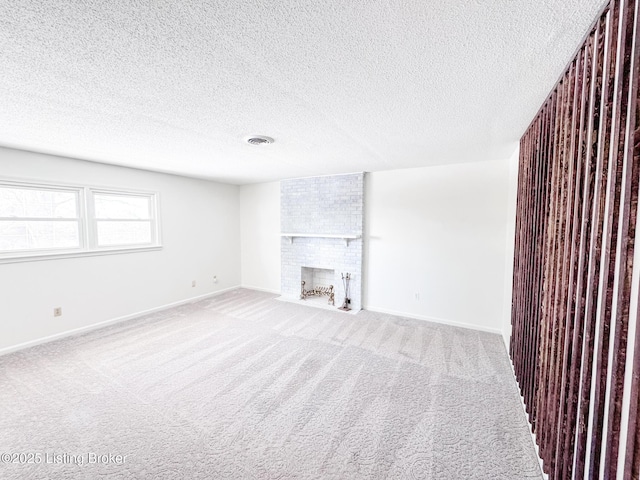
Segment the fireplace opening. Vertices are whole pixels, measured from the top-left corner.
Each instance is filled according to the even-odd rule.
[[[330,269],[315,268],[307,267],[301,267],[301,290],[300,299],[315,302],[325,302],[329,305],[335,306],[335,271]]]

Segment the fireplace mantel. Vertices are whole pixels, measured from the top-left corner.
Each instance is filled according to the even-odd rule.
[[[288,238],[291,245],[293,242],[294,238],[298,237],[303,238],[331,238],[344,239],[346,246],[348,246],[351,240],[355,240],[361,238],[361,235],[347,234],[326,234],[320,233],[316,234],[302,233],[281,233],[281,237]]]

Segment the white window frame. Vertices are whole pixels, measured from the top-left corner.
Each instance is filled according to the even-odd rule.
[[[9,251],[0,253],[0,258],[4,258],[5,255],[13,257],[29,256],[37,252],[59,252],[63,253],[72,252],[80,252],[85,248],[86,242],[83,233],[85,220],[85,216],[83,211],[84,207],[81,188],[66,186],[34,184],[22,182],[10,182],[0,181],[0,187],[28,190],[74,193],[76,198],[76,218],[38,217],[0,217],[1,221],[29,221],[36,222],[40,221],[55,222],[62,222],[75,221],[78,225],[78,247],[62,247],[26,249]]]
[[[158,241],[157,216],[157,209],[156,194],[147,192],[117,190],[107,189],[89,188],[87,211],[89,212],[88,217],[90,219],[89,234],[90,245],[96,250],[103,250],[139,248],[151,247],[157,245]],[[151,233],[151,242],[144,244],[129,244],[105,246],[100,246],[97,229],[98,222],[102,220],[97,218],[95,212],[95,195],[104,195],[128,197],[139,197],[148,199],[150,208],[149,215],[149,219],[140,220],[128,219],[110,219],[107,221],[149,221]]]
[[[77,257],[161,250],[162,246],[161,238],[159,193],[154,191],[136,190],[118,188],[82,185],[52,183],[48,182],[19,180],[0,178],[0,187],[75,192],[77,196],[77,209],[80,247],[70,248],[33,249],[13,251],[0,251],[0,264]],[[150,212],[151,242],[147,244],[119,245],[115,246],[99,246],[97,235],[97,221],[94,210],[94,194],[122,195],[127,197],[136,196],[150,198]],[[34,219],[19,217],[11,217],[11,221],[33,220]],[[47,220],[56,221],[55,217]],[[67,218],[59,221],[69,221]]]

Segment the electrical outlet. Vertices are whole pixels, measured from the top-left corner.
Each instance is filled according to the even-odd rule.
[[[192,287],[196,287],[196,282],[194,279],[192,282]]]
[[[218,283],[218,281],[217,276],[214,276],[213,278],[213,282],[214,284]]]
[[[60,307],[56,307],[55,309],[54,307],[53,313],[54,317],[57,317],[62,316],[62,308]]]

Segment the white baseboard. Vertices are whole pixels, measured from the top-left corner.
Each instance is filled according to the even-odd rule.
[[[363,306],[363,310],[368,310],[374,312],[387,314],[404,317],[436,323],[468,329],[502,335],[501,330],[497,328],[485,327],[471,324],[433,317],[431,317],[393,310],[372,306]]]
[[[219,295],[242,287],[237,286],[232,287],[174,302],[131,314],[107,320],[48,336],[0,349],[0,356],[28,348],[60,339],[84,333],[145,315],[172,308]]]
[[[241,285],[240,288],[262,292],[275,294],[279,295],[281,294],[280,290],[270,289],[248,285]]]

